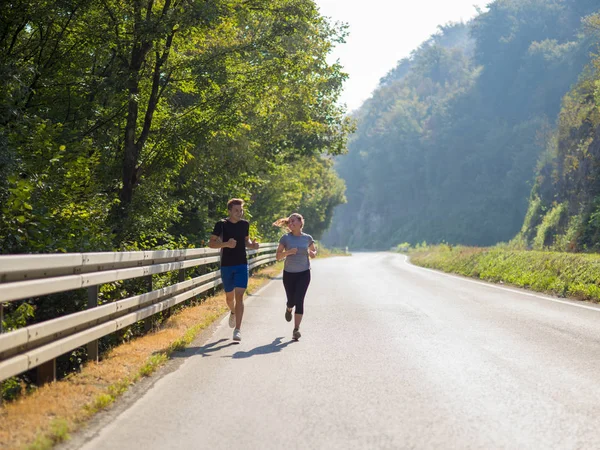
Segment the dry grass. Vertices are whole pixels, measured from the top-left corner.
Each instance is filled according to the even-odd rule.
[[[68,439],[68,433],[74,431],[99,410],[109,405],[131,385],[143,376],[147,376],[167,360],[172,351],[185,347],[201,331],[223,315],[227,310],[223,292],[215,296],[208,298],[199,305],[183,309],[166,320],[159,330],[121,345],[104,355],[100,363],[87,363],[80,372],[71,375],[61,381],[48,384],[17,400],[0,407],[0,449],[50,449],[55,443]],[[248,293],[255,291],[282,270],[282,264],[278,263],[254,274],[249,283]]]

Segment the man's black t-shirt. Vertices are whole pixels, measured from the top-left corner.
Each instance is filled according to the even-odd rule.
[[[227,219],[224,219],[216,223],[212,234],[220,237],[223,243],[226,243],[231,237],[237,241],[235,248],[222,248],[221,266],[235,266],[245,264],[247,264],[246,247],[246,239],[249,235],[249,222],[245,220],[240,220],[234,224]]]

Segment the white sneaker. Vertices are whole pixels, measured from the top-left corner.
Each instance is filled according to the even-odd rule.
[[[241,341],[241,334],[240,330],[236,328],[233,333],[233,340],[238,342]]]
[[[234,328],[236,324],[235,314],[232,312],[230,312],[229,319],[229,326],[230,328]]]

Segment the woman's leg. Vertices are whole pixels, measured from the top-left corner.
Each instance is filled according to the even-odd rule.
[[[283,274],[283,282],[287,300],[286,303],[286,308],[287,306],[285,317],[287,321],[291,321],[291,311],[295,305],[294,304],[294,298],[295,284],[296,286],[294,274],[284,271]]]
[[[309,269],[307,271],[299,273],[297,278],[296,283],[294,294],[295,304],[296,307],[294,320],[295,322],[295,329],[298,330],[303,317],[304,307],[304,300],[311,278],[311,274]]]

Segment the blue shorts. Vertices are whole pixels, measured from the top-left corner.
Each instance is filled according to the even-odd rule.
[[[227,266],[221,267],[221,277],[223,284],[225,292],[230,292],[234,290],[234,288],[242,288],[246,289],[248,284],[248,264],[241,264],[243,265],[231,266]]]

